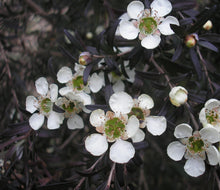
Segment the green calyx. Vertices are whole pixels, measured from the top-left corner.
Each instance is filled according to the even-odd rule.
[[[134,115],[140,120],[138,121],[143,121],[144,119],[144,114],[142,110],[143,109],[141,109],[138,107],[134,107],[130,110],[132,111],[128,114],[129,118],[130,116]]]
[[[105,123],[105,132],[106,136],[107,136],[112,139],[112,138],[114,139],[118,138],[124,133],[125,127],[125,126],[122,121],[118,118],[114,118],[109,120]]]
[[[217,113],[216,112],[212,110],[213,111],[208,111],[210,112],[206,111],[206,118],[208,122],[208,123],[213,124],[217,121],[219,117]]]
[[[68,113],[74,112],[75,106],[74,102],[69,102],[69,104],[68,105],[64,104],[63,103],[62,107],[65,111],[70,112]]]
[[[157,27],[157,23],[153,17],[145,17],[147,18],[142,18],[140,21],[139,28],[141,33],[145,34],[146,35],[153,33]]]
[[[82,90],[84,87],[83,80],[83,76],[78,76],[77,78],[73,79],[72,83],[73,81],[73,87],[77,89],[78,90]]]
[[[47,113],[50,112],[50,111],[52,107],[52,103],[50,99],[48,98],[46,98],[42,100],[41,103],[41,108],[43,111]]]
[[[204,149],[204,145],[205,145],[202,139],[198,138],[196,138],[193,136],[188,139],[189,144],[188,146],[189,150],[195,152],[193,153],[202,152]]]

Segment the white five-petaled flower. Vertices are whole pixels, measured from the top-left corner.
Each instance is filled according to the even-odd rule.
[[[166,35],[170,35],[174,34],[173,30],[171,29],[170,24],[179,25],[178,20],[172,16],[167,16],[165,19],[164,16],[170,13],[172,9],[171,3],[167,0],[155,0],[150,5],[151,9],[144,9],[144,4],[140,1],[133,1],[129,4],[127,8],[127,12],[128,16],[124,16],[121,21],[119,25],[119,31],[122,37],[126,39],[131,40],[135,39],[139,34],[139,38],[141,41],[141,45],[147,49],[153,49],[157,47],[161,41],[160,34]]]
[[[76,72],[73,74],[71,69],[70,68],[65,66],[60,69],[57,74],[57,80],[61,83],[65,83],[66,85],[66,87],[64,87],[59,90],[59,93],[63,96],[71,92],[84,94],[87,93],[87,94],[90,93],[90,90],[95,93],[99,91],[102,87],[104,85],[104,81],[102,77],[101,77],[96,73],[94,73],[89,77],[87,85],[84,85],[83,80],[83,74],[85,67],[85,66],[79,64],[75,64],[75,68],[74,69]]]
[[[55,129],[59,128],[62,123],[64,118],[62,114],[55,112],[52,110],[53,106],[53,103],[57,100],[58,92],[58,86],[55,84],[50,84],[49,89],[48,88],[48,83],[46,79],[47,78],[41,77],[35,81],[36,90],[41,95],[37,98],[33,96],[28,96],[26,99],[26,110],[33,114],[29,119],[29,123],[31,127],[35,130],[37,130],[43,125],[45,116],[48,117],[47,124],[48,129]],[[33,113],[37,110],[39,111],[39,113]]]
[[[213,127],[217,129],[220,133],[220,101],[216,99],[210,99],[205,103],[205,107],[200,111],[199,117],[200,121],[203,125],[203,127]]]
[[[184,169],[187,174],[194,177],[197,177],[201,175],[205,172],[205,165],[204,160],[206,159],[206,155],[207,153],[208,160],[210,165],[214,165],[218,164],[218,159],[219,155],[218,151],[215,146],[211,144],[219,141],[219,134],[215,128],[209,127],[204,128],[199,131],[195,131],[192,135],[192,127],[187,124],[184,123],[177,126],[176,127],[174,132],[174,136],[179,139],[180,139],[180,143],[179,141],[175,141],[169,144],[167,148],[167,153],[170,158],[176,161],[182,160],[183,155],[187,160],[184,166]]]
[[[107,112],[106,115],[103,110],[99,109],[93,111],[90,116],[90,121],[91,125],[95,127],[97,131],[102,134],[96,133],[88,136],[85,142],[85,146],[87,150],[92,154],[96,156],[99,156],[108,150],[108,142],[115,142],[110,148],[110,152],[109,156],[112,161],[118,163],[126,163],[133,157],[135,153],[135,149],[131,143],[126,141],[129,137],[130,138],[134,137],[137,132],[139,128],[139,122],[137,118],[133,115],[128,118],[128,114],[133,106],[133,100],[127,93],[123,92],[117,92],[110,97],[109,104],[112,110]]]
[[[187,101],[188,97],[188,92],[184,87],[180,86],[175,86],[177,87],[173,87],[170,92],[169,95],[171,103],[175,106],[178,107],[182,105]]]
[[[134,104],[132,108],[130,113],[128,114],[129,116],[134,115],[137,117],[140,123],[140,128],[142,128],[147,127],[147,130],[153,135],[160,135],[164,133],[166,129],[167,125],[166,118],[163,116],[150,116],[150,109],[154,107],[154,103],[152,98],[148,95],[146,94],[142,94],[136,99],[134,99]],[[143,140],[145,136],[144,132],[140,129],[139,129],[134,138],[132,138],[133,142],[139,142]]]
[[[79,113],[83,110],[84,106],[82,101],[80,101],[80,97],[72,95],[71,97],[69,92],[69,98],[63,97],[58,98],[57,102],[55,103],[65,111],[64,113],[64,117],[67,118],[67,127],[72,130],[75,129],[81,129],[84,127],[84,123],[82,119],[78,114]]]

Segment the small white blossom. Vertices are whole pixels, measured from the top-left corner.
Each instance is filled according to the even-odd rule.
[[[205,172],[205,165],[204,161],[206,158],[206,154],[210,165],[214,165],[218,164],[219,155],[218,151],[215,146],[211,144],[219,141],[219,134],[215,128],[207,127],[193,133],[192,134],[193,129],[187,124],[184,123],[177,126],[176,127],[173,135],[181,141],[175,141],[169,144],[167,148],[167,153],[170,158],[176,161],[182,160],[183,155],[187,160],[184,167],[185,172],[189,175],[195,177],[197,177],[201,175]]]
[[[57,100],[58,92],[58,86],[55,84],[50,84],[49,89],[48,87],[48,83],[46,79],[47,78],[41,77],[35,81],[35,83],[36,89],[40,96],[37,98],[33,96],[28,96],[26,99],[26,110],[33,114],[29,119],[29,123],[31,127],[35,130],[37,130],[43,125],[45,116],[48,118],[47,123],[47,127],[50,129],[55,129],[59,128],[63,121],[63,115],[52,110],[53,106],[53,103]],[[39,113],[33,113],[37,110],[39,111]]]
[[[164,16],[170,13],[172,9],[171,3],[167,0],[155,0],[150,4],[151,9],[144,9],[144,4],[140,1],[133,1],[128,5],[127,10],[127,15],[123,16],[119,25],[119,32],[122,37],[126,39],[131,40],[135,39],[139,34],[139,38],[141,41],[141,45],[147,49],[152,49],[156,48],[159,44],[161,40],[160,34],[166,35],[170,35],[174,34],[173,30],[170,28],[170,24],[180,25],[178,21],[175,17],[171,16],[164,18]]]
[[[203,125],[203,127],[213,127],[217,129],[220,133],[220,101],[216,99],[211,99],[206,102],[204,107],[200,112],[199,117],[200,121]]]
[[[171,103],[175,106],[178,107],[182,105],[187,101],[188,97],[188,92],[184,87],[180,86],[175,86],[177,87],[173,87],[170,92],[169,95]]]
[[[134,115],[137,117],[140,123],[140,128],[148,127],[147,128],[147,129],[151,134],[156,136],[159,135],[163,134],[165,131],[167,126],[166,119],[164,116],[150,116],[150,109],[154,107],[154,103],[152,98],[148,95],[147,94],[143,94],[138,97],[138,98],[133,100],[134,102],[134,104],[132,108],[130,113],[128,114],[129,116]],[[138,142],[142,141],[145,136],[145,134],[141,132],[143,130],[139,130],[135,137],[132,138],[133,142]],[[138,138],[140,138],[140,141],[138,141]]]
[[[137,118],[133,115],[128,118],[127,112],[128,113],[130,112],[133,105],[133,101],[131,97],[127,93],[123,92],[117,92],[110,97],[109,104],[113,112],[109,111],[105,114],[104,110],[98,109],[93,111],[90,116],[90,121],[91,125],[95,127],[97,132],[102,134],[93,134],[88,137],[85,142],[85,146],[88,151],[92,154],[96,156],[103,154],[108,148],[107,142],[114,142],[110,149],[110,158],[113,162],[120,163],[126,163],[133,157],[135,153],[135,149],[131,143],[126,141],[129,138],[135,136],[139,129],[139,122]]]

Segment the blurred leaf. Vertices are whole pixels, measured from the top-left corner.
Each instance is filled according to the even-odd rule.
[[[64,55],[68,57],[71,62],[74,62],[72,61],[77,62],[78,62],[78,58],[77,60],[73,55],[70,55],[72,54],[63,47],[61,46],[58,47],[59,49],[63,54]]]
[[[171,61],[174,62],[178,59],[182,52],[182,44],[180,40],[179,39],[177,46],[173,55]]]
[[[178,11],[184,10],[191,9],[196,6],[196,2],[193,0],[184,0],[186,1],[178,0],[171,0],[172,4],[173,10]]]
[[[105,97],[106,103],[109,104],[109,100],[111,96],[114,92],[109,80],[107,73],[105,71],[104,75],[105,79],[105,88],[104,86]]]
[[[64,110],[55,104],[53,104],[53,111],[57,112],[58,113],[65,113],[65,110]]]
[[[172,77],[171,76],[170,81],[174,83],[178,83],[183,81],[187,79],[187,80],[191,78],[192,77],[192,73],[190,72],[188,73],[186,73],[182,75],[176,77]]]
[[[199,36],[200,41],[201,40],[205,40],[213,43],[220,43],[220,34],[210,33],[205,33],[207,34],[203,34]]]
[[[110,57],[105,57],[104,59],[110,70],[114,69],[118,70],[116,71],[119,72],[120,74],[117,62]]]
[[[69,30],[64,29],[64,32],[67,37],[70,41],[71,43],[74,47],[75,48],[81,51],[85,50],[84,49],[82,43],[68,31]],[[75,33],[76,37],[78,34],[76,31]]]
[[[193,93],[188,93],[188,96],[189,100],[194,101],[192,102],[202,103],[202,105],[205,101],[205,98],[200,96],[201,95],[191,94]]]
[[[113,46],[115,35],[116,30],[120,21],[121,20],[117,19],[116,20],[111,22],[109,27],[106,31],[107,35],[107,41],[110,47],[113,49]]]
[[[198,30],[202,28],[202,27],[210,18],[215,12],[217,8],[216,4],[215,6],[212,7],[212,8],[204,10],[201,14],[198,15],[198,19],[194,25],[190,28],[189,28],[187,32],[190,33],[188,34],[194,33]]]
[[[136,74],[143,78],[151,80],[159,80],[162,75],[163,77],[163,74],[151,72],[143,72],[135,70]]]
[[[85,86],[87,84],[90,73],[91,72],[94,65],[94,63],[92,62],[89,64],[88,64],[84,70],[83,75],[83,82]]]
[[[171,29],[175,32],[174,33],[178,35],[179,37],[184,39],[187,34],[183,27],[181,26],[173,25],[175,24],[170,24]]]
[[[8,129],[7,127],[6,130],[1,133],[0,136],[3,137],[10,137],[18,135],[24,134],[31,130],[30,125],[29,127],[29,122],[27,121],[24,122],[15,124],[10,124]]]
[[[110,107],[107,105],[101,105],[95,104],[97,105],[85,105],[86,108],[92,111],[96,110],[97,109],[101,109],[105,111],[110,110]]]
[[[190,56],[194,66],[196,72],[198,76],[198,79],[201,80],[202,78],[202,70],[199,59],[198,58],[198,57],[194,48],[190,48]]]
[[[200,45],[213,51],[218,52],[218,48],[209,42],[205,41],[203,41],[199,40],[198,43]]]

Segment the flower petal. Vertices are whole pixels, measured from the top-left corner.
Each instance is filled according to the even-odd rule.
[[[36,89],[38,93],[44,96],[47,94],[48,90],[48,83],[45,77],[42,77],[38,78],[35,82]]]
[[[58,129],[63,122],[64,118],[64,114],[63,113],[59,113],[52,111],[51,111],[47,121],[47,125],[48,129],[54,130],[52,129]]]
[[[152,10],[154,16],[155,13],[157,17],[160,16],[158,17],[162,17],[170,13],[172,9],[172,4],[167,0],[154,0],[151,4],[150,6]]]
[[[176,161],[178,161],[182,159],[184,154],[186,150],[186,146],[185,146],[178,141],[173,141],[175,142],[170,143],[167,148],[167,153],[170,158]]]
[[[80,129],[84,128],[84,124],[82,118],[78,115],[76,114],[74,115],[69,118],[68,117],[67,124],[68,128],[72,130],[76,129]]]
[[[192,132],[193,130],[190,125],[186,124],[187,123],[184,123],[177,125],[174,132],[174,136],[177,138],[183,138],[192,136]]]
[[[91,96],[82,91],[83,92],[75,93],[69,93],[68,92],[67,97],[72,100],[76,100],[80,102],[83,102],[83,105],[87,105],[91,104],[92,100],[91,101]]]
[[[90,119],[89,119],[92,126],[97,127],[98,127],[104,124],[105,122],[105,112],[103,110],[99,109],[95,110],[90,114]]]
[[[217,165],[219,161],[219,152],[216,148],[215,146],[211,146],[207,148],[206,151],[210,166],[211,165]]]
[[[139,128],[139,121],[136,116],[132,115],[128,120],[128,122],[125,128],[127,134],[129,138],[134,136],[137,132]]]
[[[124,92],[117,92],[115,93],[111,96],[109,100],[109,104],[111,108],[115,113],[128,114],[131,110],[133,106],[134,103],[132,97],[126,93]]]
[[[119,27],[119,31],[122,37],[129,40],[133,40],[133,39],[137,38],[139,31],[139,29],[134,26],[132,22],[128,21],[122,21],[121,23],[120,21]]]
[[[141,44],[144,48],[149,49],[153,49],[157,47],[160,43],[161,39],[159,35],[153,34],[155,35],[147,35],[141,42]]]
[[[135,80],[135,76],[136,72],[135,74],[135,68],[131,69],[127,67],[126,66],[125,70],[129,78],[126,78],[127,81],[133,83]]]
[[[203,126],[203,127],[207,127],[207,123],[208,125],[206,117],[205,108],[202,108],[199,114],[199,119]]]
[[[69,93],[72,93],[73,91],[73,89],[69,87],[64,87],[60,89],[59,92],[61,96],[65,96]]]
[[[169,94],[170,100],[172,104],[178,107],[186,102],[188,98],[188,92],[184,87],[180,86],[175,86],[177,87],[173,87],[170,92]]]
[[[190,158],[192,159],[188,159],[185,164],[184,167],[185,172],[189,175],[193,177],[197,177],[201,175],[205,172],[205,164],[203,160],[201,159],[196,159]]]
[[[98,75],[96,74],[98,73],[93,73],[89,80],[89,86],[92,92],[95,93],[99,91],[102,87],[104,84],[104,78],[102,78]]]
[[[133,143],[137,143],[143,141],[145,137],[145,132],[144,134],[143,130],[139,129],[138,130],[135,135],[131,137],[131,138],[133,142]]]
[[[172,16],[169,16],[167,17],[163,20],[161,24],[158,25],[158,28],[163,35],[170,35],[174,34],[174,31],[171,29],[170,24],[173,24],[179,26],[179,21],[177,20],[178,19]]]
[[[103,154],[103,153],[107,151],[108,147],[108,143],[105,136],[102,135],[97,133],[95,133],[91,135],[86,138],[85,143],[85,147],[87,151],[91,153],[91,154],[95,156],[99,156]]]
[[[75,70],[77,74],[78,75],[84,76],[83,75],[84,69],[87,68],[83,65],[75,63],[74,71]]]
[[[154,102],[152,98],[148,95],[147,94],[143,94],[138,97],[139,107],[143,109],[150,109],[154,107]]]
[[[144,4],[140,1],[133,1],[130,3],[129,4],[127,8],[127,12],[130,18],[134,19],[138,19],[142,14],[141,13],[144,9]]]
[[[57,100],[58,94],[58,86],[55,84],[51,84],[50,87],[50,98],[52,102],[55,102]]]
[[[36,98],[33,96],[27,96],[26,101],[26,110],[31,113],[34,113],[37,109],[39,105],[38,106],[38,102],[37,98]]]
[[[63,66],[65,67],[63,67],[58,71],[57,76],[57,80],[61,83],[66,83],[72,79],[72,74],[73,76],[72,71],[69,67]]]
[[[44,115],[36,113],[34,113],[29,119],[29,123],[32,129],[37,130],[43,125],[44,121]]]
[[[120,140],[118,140],[112,145],[110,149],[110,153],[109,156],[112,161],[117,163],[124,164],[122,163],[127,163],[130,159],[134,157],[135,151],[135,150],[133,146],[130,142],[125,141],[118,139]]]
[[[202,139],[205,139],[210,142],[213,143],[219,142],[220,138],[219,132],[213,127],[204,127],[206,128],[202,128],[199,132],[201,136]]]
[[[212,106],[211,107],[212,110],[213,106],[215,107],[220,106],[220,101],[216,99],[209,99],[207,102],[206,100],[205,107],[209,109],[208,106],[209,108],[209,104],[214,105]]]
[[[150,116],[145,119],[147,128],[148,130],[151,134],[157,136],[155,135],[160,135],[164,133],[166,129],[167,125],[166,118],[163,116]]]
[[[124,83],[120,80],[116,80],[118,81],[113,85],[113,91],[115,92],[119,92],[124,91],[125,87]]]

